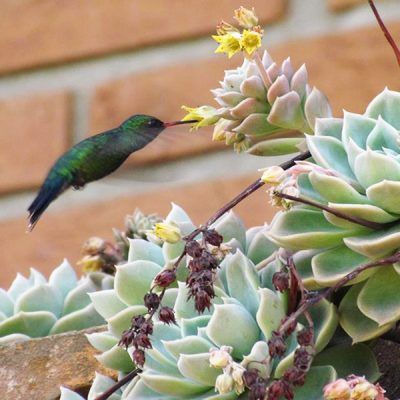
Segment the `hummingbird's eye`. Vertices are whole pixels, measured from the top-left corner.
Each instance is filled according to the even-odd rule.
[[[148,127],[157,127],[161,126],[161,122],[159,120],[155,119],[152,119],[147,122]]]

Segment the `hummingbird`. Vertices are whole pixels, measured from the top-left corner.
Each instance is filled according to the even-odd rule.
[[[110,174],[123,164],[129,155],[141,149],[156,138],[165,128],[176,125],[197,122],[193,120],[169,122],[164,122],[152,116],[144,115],[133,115],[117,127],[90,137],[76,144],[61,156],[57,160],[49,171],[36,197],[28,208],[29,216],[29,222],[28,231],[32,230],[43,213],[52,202],[68,188],[80,189],[90,182],[98,180]]]

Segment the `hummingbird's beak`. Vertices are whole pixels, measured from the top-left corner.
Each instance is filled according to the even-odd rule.
[[[166,128],[172,126],[184,124],[186,124],[198,122],[198,120],[187,120],[185,121],[180,121],[168,122],[164,122],[164,127]]]

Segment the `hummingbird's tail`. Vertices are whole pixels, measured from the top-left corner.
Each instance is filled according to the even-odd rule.
[[[55,200],[60,194],[68,188],[69,184],[61,177],[50,179],[47,178],[36,197],[29,207],[28,209],[29,215],[29,222],[28,231],[32,230],[40,218],[43,213],[47,208],[51,202]]]

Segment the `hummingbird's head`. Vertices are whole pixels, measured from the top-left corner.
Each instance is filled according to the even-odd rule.
[[[146,115],[134,115],[121,124],[121,127],[125,129],[140,131],[150,133],[156,136],[158,134],[163,130],[168,127],[184,124],[193,123],[198,121],[195,120],[166,122],[164,122],[152,116]]]

